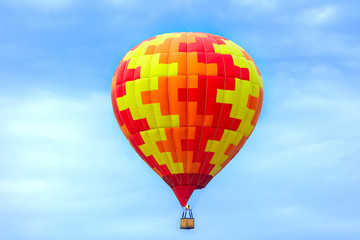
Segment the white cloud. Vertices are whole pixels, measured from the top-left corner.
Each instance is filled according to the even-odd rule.
[[[338,9],[334,6],[323,6],[321,7],[311,8],[303,10],[298,17],[299,21],[303,22],[310,25],[320,25],[327,24],[335,20],[338,15]]]
[[[100,168],[106,171],[107,165],[101,161],[104,157],[118,162],[120,157],[113,155],[122,153],[126,157],[136,153],[130,147],[117,125],[112,108],[109,94],[97,93],[80,96],[69,96],[57,93],[43,91],[33,92],[29,91],[26,95],[18,96],[10,96],[3,94],[0,98],[0,141],[3,145],[0,149],[2,166],[3,177],[18,178],[23,173],[27,176],[34,176],[38,170],[45,177],[52,173],[56,177],[64,171],[76,171],[80,169],[92,171],[92,169]],[[127,165],[126,160],[123,166],[131,166],[131,162]],[[126,167],[122,170],[126,176]],[[118,167],[122,165],[120,161]]]
[[[67,12],[83,23],[75,26],[84,30],[79,35],[53,22],[54,15],[46,14],[37,20],[37,10],[67,10],[74,5],[74,1],[34,1],[16,0],[7,2],[7,6],[23,7],[34,21],[24,25],[19,24],[20,14],[7,19],[19,27],[20,41],[34,43],[21,48],[15,40],[3,44],[10,53],[4,55],[4,61],[14,60],[11,67],[24,66],[23,71],[2,69],[0,110],[0,239],[145,239],[183,239],[186,234],[188,239],[288,239],[296,235],[305,239],[324,239],[331,234],[359,237],[359,157],[359,89],[357,81],[359,48],[356,34],[344,35],[337,27],[331,28],[331,23],[337,23],[342,12],[335,4],[316,8],[311,1],[286,2],[280,1],[238,1],[210,3],[201,1],[169,2],[170,9],[162,8],[160,2],[130,1],[105,1]],[[113,55],[112,48],[123,49],[127,38],[134,38],[134,33],[140,40],[156,31],[170,31],[173,27],[198,28],[230,35],[239,32],[239,39],[246,39],[249,51],[256,51],[260,69],[262,64],[269,66],[263,73],[265,89],[264,110],[257,127],[242,151],[203,191],[195,208],[196,228],[190,235],[180,231],[178,224],[181,209],[171,190],[136,154],[121,135],[113,115],[108,92],[69,95],[57,92],[29,91],[27,87],[42,83],[38,88],[50,85],[61,89],[61,83],[74,90],[88,78],[75,76],[64,63],[69,60],[76,68],[85,69],[87,61],[100,62],[89,50],[68,58],[59,53],[63,48],[49,49],[49,44],[61,41],[70,47],[93,49],[92,32],[114,37],[108,41],[110,50],[101,51],[101,55]],[[35,31],[27,25],[42,22],[52,31]],[[95,66],[94,75],[109,79],[102,65]],[[61,69],[39,63],[38,58],[45,62],[52,62]],[[13,87],[13,92],[21,92],[21,96],[11,96],[6,92]],[[72,21],[72,16],[66,21],[60,15],[59,22]],[[222,12],[223,18],[214,17],[216,12]],[[129,6],[136,6],[136,11],[127,11]],[[214,219],[220,223],[213,229]],[[108,6],[115,7],[116,11],[108,10]],[[34,56],[29,60],[24,53]],[[341,61],[349,64],[344,69]],[[326,26],[319,32],[317,26]],[[97,79],[96,87],[103,84]],[[142,230],[134,236],[133,231]],[[104,3],[103,9],[96,9]]]
[[[3,94],[0,98],[0,137],[1,146],[0,151],[2,167],[1,171],[3,180],[16,180],[29,177],[29,181],[33,181],[36,175],[45,178],[50,177],[61,178],[76,177],[75,171],[88,171],[93,175],[95,169],[109,170],[103,159],[107,157],[107,161],[119,161],[117,167],[111,168],[115,171],[121,170],[121,162],[116,154],[122,153],[124,157],[135,153],[128,145],[127,140],[122,136],[112,112],[110,97],[106,94],[96,93],[83,96],[70,97],[63,94],[48,92],[30,92],[23,96],[10,96]],[[132,166],[133,163],[124,161],[125,166]],[[126,167],[121,171],[126,175]]]
[[[24,195],[31,194],[35,194],[42,193],[50,188],[50,183],[46,181],[34,180],[20,180],[12,181],[6,180],[4,181],[0,181],[0,191],[1,193],[14,194]]]
[[[113,219],[113,212],[125,207],[128,209],[146,198],[151,199],[149,193],[150,189],[145,189],[148,179],[143,180],[149,176],[157,179],[156,174],[152,173],[140,159],[133,160],[136,155],[122,135],[113,115],[109,93],[90,93],[86,95],[69,96],[65,94],[46,91],[38,91],[34,92],[29,90],[22,96],[13,96],[3,93],[0,98],[0,166],[0,213],[3,218],[7,218],[11,215],[18,215],[22,218],[4,223],[0,218],[0,223],[3,227],[8,226],[7,233],[21,232],[25,235],[37,235],[44,232],[53,236],[61,229],[68,231],[75,225],[82,226],[89,226],[90,231],[89,235],[97,233],[98,217],[106,213],[110,215],[111,219],[105,218],[106,223],[110,226],[123,219],[121,215],[128,214],[128,210],[124,210]],[[105,226],[104,232],[112,232]],[[163,186],[164,190],[172,191]],[[46,232],[50,229],[51,233]]]
[[[39,95],[28,96],[15,99],[2,99],[5,109],[3,108],[5,132],[9,135],[15,135],[18,137],[26,137],[39,138],[58,141],[68,141],[72,142],[84,138],[84,128],[86,128],[88,122],[86,117],[90,117],[84,114],[102,106],[100,105],[105,103],[105,96],[90,96],[87,100],[69,98],[39,93]],[[4,102],[8,103],[6,106]]]
[[[2,121],[3,121],[4,132],[10,136],[15,135],[19,137],[38,137],[53,140],[63,140],[70,139],[72,136],[77,137],[77,132],[71,133],[73,129],[69,123],[71,120],[71,115],[68,113],[75,109],[71,102],[62,101],[62,102],[57,99],[47,98],[39,98],[31,99],[31,95],[26,98],[28,99],[1,99],[3,104],[2,112],[5,117]],[[68,110],[65,113],[64,110]]]
[[[273,78],[263,78],[265,87],[264,110],[257,127],[240,154],[242,161],[234,160],[235,167],[229,170],[237,175],[236,170],[241,168],[243,173],[250,177],[257,176],[263,181],[272,186],[279,186],[280,190],[272,190],[281,194],[284,190],[299,197],[299,192],[306,191],[305,197],[313,198],[319,190],[324,196],[319,197],[324,199],[335,193],[333,187],[340,191],[345,191],[342,196],[351,199],[353,193],[346,192],[347,186],[356,184],[360,179],[356,166],[359,164],[360,126],[360,113],[356,110],[360,105],[359,89],[354,87],[352,83],[354,79],[339,69],[328,66],[324,63],[317,65],[305,64],[301,66],[294,64],[293,69],[287,65],[281,67],[274,65],[274,71],[280,72]],[[316,206],[312,203],[307,203],[305,199],[292,199],[288,195],[284,199],[299,207],[299,212],[289,211],[297,218],[306,210],[309,216],[316,214],[326,222],[325,218],[330,217],[334,223],[341,220],[330,213],[316,213]],[[281,205],[276,207],[275,212],[286,212],[287,207]],[[259,186],[265,184],[256,182]],[[335,200],[328,203],[335,204]],[[302,222],[300,225],[305,226]]]

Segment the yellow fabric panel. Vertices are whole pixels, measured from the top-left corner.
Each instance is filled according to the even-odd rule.
[[[141,66],[141,70],[140,75],[141,78],[149,78],[150,76],[150,68],[152,72],[152,69],[150,67],[151,59],[153,55],[143,55],[139,57],[136,63],[136,67]]]
[[[249,71],[250,81],[255,84],[260,85],[258,80],[258,76],[254,63],[252,61],[248,61],[249,67]]]
[[[179,115],[161,115],[160,103],[146,104],[142,104],[141,92],[158,89],[158,82],[157,77],[153,77],[155,78],[151,78],[151,84],[149,79],[139,79],[135,81],[130,81],[126,82],[126,92],[127,94],[122,97],[117,98],[117,103],[119,107],[119,112],[128,108],[129,109],[134,120],[146,118],[150,128],[167,127],[171,127],[172,124],[175,128],[179,126]]]
[[[164,128],[161,128],[157,129],[152,129],[140,132],[142,138],[145,143],[145,144],[139,146],[140,150],[144,153],[145,156],[148,156],[153,155],[159,165],[163,165],[165,164],[168,166],[169,170],[172,174],[184,173],[183,164],[184,163],[178,162],[179,163],[174,163],[170,152],[165,152],[161,153],[158,148],[156,144],[156,142],[161,141],[166,141],[165,129]]]
[[[140,74],[141,78],[146,78],[156,76],[174,76],[178,74],[177,67],[177,63],[165,64],[160,64],[159,61],[160,57],[160,53],[152,55],[142,55],[138,57],[131,57],[131,58],[128,65],[128,69],[134,69],[140,66],[141,66],[141,70]]]
[[[251,95],[258,98],[260,94],[260,86],[257,84],[252,84],[252,88]]]
[[[231,49],[231,47],[225,44],[219,45],[215,43],[213,43],[213,48],[214,46],[215,53],[228,54],[233,55],[234,53],[233,49]]]
[[[235,131],[228,130],[226,129],[220,141],[213,140],[209,140],[206,147],[205,151],[209,152],[213,152],[215,153],[210,163],[215,165],[211,172],[210,171],[210,175],[214,176],[215,175],[222,169],[221,165],[225,162],[228,157],[225,153],[225,152],[230,144],[237,145],[240,141],[243,135],[243,134],[239,133]]]
[[[249,59],[248,61],[245,57],[232,55],[233,59],[234,59],[234,63],[235,65],[240,67],[241,68],[248,68],[250,73],[249,63]]]
[[[162,115],[160,107],[160,103],[153,103],[151,104],[146,104],[153,107],[152,112],[154,113],[151,115],[155,117],[156,127],[162,127],[160,128],[171,127],[179,127],[180,125],[179,115]],[[152,77],[150,80],[151,90],[157,90],[159,81],[158,82],[158,77]],[[153,128],[150,124],[149,125],[150,128]],[[149,118],[147,117],[148,122],[149,122]],[[168,101],[168,97],[166,100]]]
[[[160,53],[152,55],[151,64],[151,72],[150,70],[151,77],[156,76],[173,76],[177,75],[178,70],[177,72],[178,66],[177,68],[177,63],[163,64],[159,64],[160,60]]]
[[[223,40],[226,44],[219,45],[214,43],[213,45],[216,53],[227,54],[229,54],[237,56],[243,56],[243,54],[241,50],[244,50],[241,48],[239,48],[239,46],[231,41],[229,40]]]
[[[166,34],[158,35],[157,38],[161,38],[162,40],[163,41],[158,43],[158,44],[163,43],[166,38],[177,38],[181,37],[181,33],[164,33]]]
[[[263,87],[262,77],[258,74],[258,73],[255,66],[254,62],[250,61],[248,61],[249,66],[250,80],[252,82],[255,84],[259,85],[262,89]]]
[[[123,61],[128,61],[130,58],[139,57],[142,51],[144,51],[147,47],[147,46],[151,44],[151,41],[145,41],[141,43],[140,43],[138,47],[133,50],[131,50],[124,56]]]
[[[233,105],[231,111],[230,115],[232,118],[243,119],[244,119],[246,115],[248,110],[247,105],[249,94],[250,94],[252,89],[252,85],[250,81],[241,80],[236,78],[235,81],[235,90],[224,90],[220,89],[218,90],[217,99],[216,101],[219,103],[224,103],[231,104]]]
[[[254,128],[254,126],[250,124],[252,123],[248,121],[242,121],[242,122],[239,127],[237,131],[243,133],[245,137],[247,137],[248,138]]]
[[[125,56],[124,56],[122,60],[125,61],[129,60],[132,56],[134,52],[135,51],[131,51],[127,52]]]

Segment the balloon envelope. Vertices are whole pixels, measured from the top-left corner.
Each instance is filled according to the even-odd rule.
[[[254,129],[260,114],[263,96],[263,87],[261,75],[253,60],[242,48],[226,38],[206,33],[169,33],[147,39],[136,46],[125,55],[119,64],[114,74],[111,89],[112,102],[115,116],[123,133],[138,154],[173,190],[181,205],[185,206],[194,190],[204,188],[214,176],[222,170],[242,147]]]

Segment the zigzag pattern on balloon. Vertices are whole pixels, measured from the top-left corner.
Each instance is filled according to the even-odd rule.
[[[222,170],[241,148],[252,132],[258,120],[262,105],[263,87],[260,73],[251,57],[240,47],[231,41],[219,36],[205,33],[172,33],[157,36],[144,41],[136,46],[126,54],[119,64],[114,74],[112,84],[112,102],[116,118],[122,131],[135,150],[150,167],[172,187],[181,185],[194,186],[202,189],[217,173]]]

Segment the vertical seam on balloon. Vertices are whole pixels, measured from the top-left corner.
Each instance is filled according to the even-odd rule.
[[[248,62],[250,60],[246,60],[247,65],[249,70],[249,81],[251,84],[250,94],[248,95],[251,95],[253,89],[253,85],[255,84],[251,83],[251,79],[250,81],[251,74],[250,73],[251,69]],[[244,120],[246,119],[250,111],[250,110],[247,106],[246,109],[246,113],[243,119],[241,120]],[[243,132],[241,132],[241,130],[240,128],[238,133],[238,134],[242,134],[244,138],[245,136],[247,140],[250,135],[246,137],[243,130]],[[222,169],[221,170],[217,172],[214,176],[215,177]],[[244,121],[241,121],[240,126],[239,124],[239,128],[243,122]],[[240,144],[241,140],[240,138],[240,142],[237,144]],[[245,140],[244,145],[246,142]],[[240,148],[239,150],[241,150]],[[255,129],[255,126],[254,127]]]
[[[242,120],[239,126],[240,127],[243,122],[247,117],[250,111],[250,110],[247,106],[246,108],[246,113],[243,119],[240,120]],[[242,132],[240,128],[239,131],[236,131],[238,136],[239,135],[242,134],[244,138],[245,136],[246,138],[247,140],[250,135],[247,138],[245,135],[243,130]],[[249,78],[249,81],[251,85],[250,93],[249,95],[251,94],[253,87],[254,84],[250,82],[252,81]],[[246,62],[247,66],[249,70],[250,72],[251,70],[247,59]],[[223,168],[223,167],[213,176],[214,178]],[[239,142],[238,144],[240,144],[241,140],[241,138]],[[250,73],[249,72],[249,76],[250,78]],[[239,81],[243,81],[242,79]]]
[[[135,106],[136,106],[135,108],[138,113],[139,113],[139,111],[137,105],[136,97],[135,86],[135,81],[138,79],[135,79],[135,74],[136,64],[138,60],[139,57],[136,58],[134,73],[133,88],[135,99],[135,104],[136,102]],[[127,67],[130,62],[132,58],[132,55],[131,58],[130,56],[127,64],[124,69],[123,75],[123,79],[124,81],[124,76],[125,72],[128,68]],[[140,121],[144,129],[145,129],[145,127],[142,121]],[[135,134],[139,133],[142,131],[135,131],[134,135]],[[143,159],[144,160],[146,164],[150,166],[148,162]],[[125,85],[125,91],[126,89],[126,82],[124,83]],[[139,148],[139,146],[135,146],[138,148]],[[128,94],[127,92],[125,95]],[[130,117],[134,118],[133,117],[133,116]],[[140,78],[141,80],[141,75]],[[127,115],[129,116],[128,113]],[[130,114],[131,115],[131,111]],[[139,115],[140,117],[140,114]]]
[[[124,82],[124,76],[127,69],[127,68],[129,61],[130,63],[131,57],[130,55],[129,59],[124,68],[122,74],[121,84],[125,85],[124,86],[125,92],[124,97],[127,94],[126,89],[126,82]],[[124,122],[120,114],[120,112],[117,100],[116,98],[116,104],[118,109],[117,110],[119,111],[119,115],[123,122]],[[129,117],[129,115],[125,110],[125,114]],[[130,140],[131,135],[129,138]],[[123,58],[124,60],[124,57]],[[125,126],[125,123],[124,124]]]
[[[239,65],[240,71],[240,83],[239,81],[240,87],[240,92],[241,90],[242,81],[243,81],[241,68]],[[239,58],[240,57],[236,55],[236,51],[235,52],[232,44],[226,45],[231,48],[231,50],[235,55],[235,57]],[[235,139],[240,135],[243,133],[239,132],[236,129],[236,135]],[[235,118],[233,118],[232,122],[229,128],[231,129],[234,122]],[[212,177],[214,177],[226,166],[224,166]],[[236,110],[235,108],[235,116],[239,109],[239,106]],[[236,77],[234,77],[235,83],[235,90],[236,88]],[[241,139],[240,139],[238,144],[236,146],[241,143]],[[234,60],[234,58],[231,53],[231,57],[233,58],[233,62]],[[227,159],[232,155],[228,156],[226,160],[225,161],[227,161]],[[239,125],[240,126],[242,122],[242,119]],[[234,66],[235,66],[235,62],[234,61]],[[229,41],[231,42],[230,39]],[[250,70],[249,67],[248,69]]]
[[[240,82],[239,81],[240,86],[239,86],[241,90],[241,88],[242,83],[241,81],[244,81],[242,78],[242,73],[240,70]],[[242,134],[244,135],[243,133],[239,132],[236,129],[236,135],[233,139],[235,140],[238,136]],[[231,128],[235,119],[234,117],[230,126],[229,131],[232,131]],[[223,168],[220,163],[220,165],[221,169],[216,173],[215,174],[213,177],[215,177]],[[246,118],[249,109],[247,107],[247,110],[246,115],[244,119]],[[220,146],[220,150],[222,148],[224,144],[221,144]],[[232,47],[233,46],[229,45],[233,52],[234,52]],[[236,88],[236,77],[235,79],[235,90]],[[229,139],[230,135],[228,135],[226,139]],[[230,157],[228,155],[226,159],[224,162]],[[243,119],[241,119],[241,122],[239,126],[239,128],[241,124]],[[238,107],[235,111],[237,112],[238,111]],[[239,142],[238,145],[241,141],[241,138]],[[223,141],[221,142],[225,142],[227,141]],[[248,69],[250,70],[249,66]],[[225,152],[224,155],[226,155]],[[233,105],[232,107],[234,107]],[[222,138],[221,140],[223,140]]]
[[[252,83],[250,77],[251,79],[251,73],[250,71],[252,70],[249,65],[249,60],[246,61],[246,62],[248,66],[249,72],[249,81],[251,84],[251,88],[249,92],[250,92],[248,97],[249,99],[249,95],[250,97],[253,89],[253,85],[257,85]],[[246,107],[247,110],[245,115],[244,120],[246,119],[250,111],[250,108]],[[244,136],[248,139],[249,136],[250,138],[250,135],[246,137],[244,133]],[[250,124],[251,126],[251,122],[250,120]],[[240,131],[242,130],[240,129],[239,129]],[[255,126],[254,127],[255,129]]]
[[[199,38],[200,38],[204,48],[205,67],[206,73],[206,80],[205,95],[204,108],[203,119],[201,128],[201,132],[200,136],[198,149],[197,154],[195,161],[195,167],[199,156],[199,154],[200,148],[202,144],[202,138],[204,126],[204,122],[206,113],[207,97],[208,82],[208,78],[207,59],[207,54],[205,45],[201,35],[198,33],[195,34],[199,36]],[[197,185],[198,186],[200,182],[200,177],[199,177]],[[191,180],[192,182],[193,180],[194,174]],[[201,171],[198,171],[198,173],[201,173]],[[198,78],[198,83],[199,81],[199,76]],[[205,147],[206,149],[206,145],[205,143]],[[199,84],[198,87],[199,89]],[[205,153],[205,148],[204,151]]]
[[[122,82],[124,85],[125,90],[126,92],[127,82],[131,82],[129,81],[124,81],[124,77],[127,70],[128,70],[128,66],[132,58],[132,56],[134,52],[133,51],[130,57],[129,55],[129,58],[124,68],[123,73]],[[130,113],[129,113],[125,111],[125,113],[130,119],[130,117],[135,120],[131,114],[130,107],[128,107]],[[135,129],[134,133],[131,135],[139,133],[138,129]],[[138,56],[135,63],[134,76],[135,79],[135,75],[136,63],[138,59]],[[133,83],[134,87],[132,88],[135,88],[135,80],[134,78]],[[145,127],[144,125],[141,121],[141,123],[144,129]],[[124,96],[128,94],[128,92],[127,91],[124,95]],[[136,110],[138,110],[137,107]],[[135,95],[135,90],[134,93]],[[137,145],[136,147],[138,147]]]
[[[227,45],[231,48],[231,50],[235,55],[235,57],[239,57],[236,55],[236,51],[234,51],[234,49],[231,44]],[[240,81],[244,81],[242,79],[242,73],[241,68],[239,65],[240,71]],[[231,124],[229,127],[229,129],[231,129],[235,119],[234,117]],[[235,85],[235,91],[236,89],[236,77],[234,77]],[[238,107],[235,111],[235,117],[238,110]],[[233,58],[234,65],[235,67],[235,63]],[[232,53],[231,56],[233,59]],[[229,40],[229,41],[233,43],[233,42]],[[240,83],[240,87],[241,89],[241,85]],[[239,127],[241,123],[242,122],[240,122]]]
[[[226,91],[227,80],[226,75],[227,75],[226,70],[226,66],[224,58],[224,54],[222,53],[221,48],[219,48],[221,56],[223,61],[224,73],[224,83],[225,81],[224,87],[224,91]],[[214,155],[217,152],[222,148],[226,141],[221,141],[223,140],[222,138],[224,135],[226,130],[227,130],[226,128],[223,132],[223,135],[221,136],[220,143],[217,148],[214,152]],[[220,118],[215,129],[214,139],[213,139],[214,141],[212,141],[211,146],[215,143],[215,136],[220,124],[221,118]],[[222,114],[223,108],[224,106],[225,94],[223,94],[223,98],[221,108],[221,112],[220,117]],[[210,172],[211,165],[210,163],[212,159],[209,162],[209,166],[205,173],[209,174]],[[216,44],[221,45],[218,41],[218,40],[213,37],[214,41],[215,39]],[[225,138],[228,139],[229,135]],[[226,46],[226,42],[224,40],[225,44]],[[216,156],[212,156],[214,157]]]
[[[175,35],[174,35],[170,37],[171,40],[169,49],[168,50],[168,69],[167,73],[168,77],[167,82],[168,80],[168,94],[169,110],[171,126],[171,131],[172,133],[174,146],[176,158],[179,167],[180,169],[180,164],[179,157],[177,151],[176,143],[174,133],[174,128],[172,120],[171,104],[170,97],[170,78],[169,74],[170,62],[170,51]],[[181,174],[179,174],[180,182],[179,182],[181,185]],[[177,178],[176,173],[173,175]],[[175,163],[175,159],[173,159],[173,163]],[[179,119],[179,123],[180,125],[180,121]]]
[[[186,78],[186,157],[187,167],[186,172],[187,170],[186,177],[187,175],[188,184],[190,184],[190,177],[189,179],[190,172],[188,172],[189,166],[189,161],[188,157],[189,153],[188,145],[189,131],[189,123],[188,103],[189,87],[188,83],[189,79],[188,68],[188,33],[185,33],[186,37]],[[195,168],[192,166],[191,166],[193,169],[192,174],[194,175]],[[180,44],[179,47],[180,49]]]
[[[141,122],[142,117],[141,119],[140,111],[138,107],[138,103],[137,103],[135,87],[136,81],[137,80],[141,79],[141,75],[140,73],[140,77],[139,79],[135,79],[136,70],[136,66],[139,58],[139,55],[136,59],[135,63],[134,74],[133,79],[134,77],[133,84],[133,89],[135,101],[135,108],[138,113],[140,118],[139,119],[141,123],[141,124],[143,127],[143,129],[145,129],[145,125],[144,124],[142,120]],[[145,43],[145,44],[141,49],[141,50],[149,45],[149,43]],[[135,133],[139,133],[142,131],[138,131]],[[131,59],[131,57],[129,60],[129,64]]]
[[[201,36],[199,34],[199,37],[204,47],[204,55],[205,63],[206,81],[205,98],[204,105],[205,103],[203,117],[203,122],[201,127],[201,131],[198,149],[196,153],[195,162],[195,166],[196,166],[199,155],[202,137],[204,126],[204,125],[206,110],[207,93],[208,87],[208,78],[207,59],[207,55],[205,45],[203,40]],[[199,165],[199,169],[196,173],[201,174],[201,170]],[[196,185],[198,186],[200,182],[200,176]],[[195,173],[194,173],[191,179],[191,181],[193,181]],[[199,83],[199,75],[198,73],[198,82]],[[195,127],[198,127],[196,124],[196,120],[195,123]],[[199,84],[197,85],[199,89],[200,88]],[[195,129],[195,135],[196,133],[196,128]],[[195,56],[198,57],[198,56],[199,55]],[[197,112],[196,115],[197,117]],[[205,153],[205,148],[204,151]],[[203,164],[205,164],[204,162]],[[200,164],[201,166],[201,163]]]
[[[218,122],[216,127],[215,130],[214,136],[211,143],[211,147],[214,144],[216,135],[221,119],[222,112],[223,110],[225,94],[223,96],[223,100],[221,104],[221,108]],[[223,66],[224,70],[223,75],[224,73],[224,90],[226,90],[226,68],[225,64],[224,57],[221,51],[221,48],[219,48],[220,50],[220,54],[222,58],[223,62]],[[211,162],[212,159],[210,159],[208,168],[207,168],[206,172],[203,173],[206,174],[203,176],[199,182],[203,181],[203,180],[205,177],[205,175],[208,175],[210,174],[206,173],[210,170],[211,166],[210,162]],[[214,38],[211,34],[209,34],[208,37],[214,39],[215,43],[219,45],[221,44],[218,44],[218,40]],[[204,164],[202,169],[200,170],[204,170],[205,164]],[[213,157],[214,157],[216,152],[215,150]],[[216,95],[217,97],[217,93],[216,91]],[[210,152],[206,153],[209,154],[209,153]],[[224,131],[225,133],[225,130]],[[207,143],[206,144],[207,146]],[[206,149],[206,146],[205,147]]]
[[[126,82],[124,80],[124,76],[127,69],[127,67],[131,59],[131,56],[129,56],[129,58],[123,70],[122,74],[121,83],[119,83],[124,85],[125,92],[124,97],[127,93],[126,90]],[[117,110],[119,112],[119,116],[123,122],[126,128],[128,128],[125,123],[123,119],[120,114],[119,106],[117,100],[118,99],[114,99],[116,100]],[[130,135],[128,140],[130,143],[130,139],[132,134],[136,134],[138,132],[133,132],[135,133],[131,133],[131,135]],[[126,110],[124,113],[128,116],[129,119],[129,114]],[[130,112],[130,108],[128,108],[129,110]],[[124,58],[123,56],[122,61]],[[134,148],[131,144],[130,145]],[[136,151],[135,148],[134,150]],[[131,116],[131,113],[130,114]]]
[[[259,81],[259,77],[257,74],[257,79],[259,91],[259,98],[258,103],[255,109],[255,114],[257,113],[259,106],[262,106],[262,100],[260,103],[260,95],[262,90],[262,96],[264,93],[263,88],[260,87]],[[254,129],[256,124],[255,122]],[[259,115],[260,117],[260,112]],[[261,109],[260,110],[261,112]]]
[[[256,73],[256,77],[257,83],[252,83],[251,93],[254,87],[255,84],[259,89],[259,95],[258,102],[255,109],[254,110],[254,114],[253,118],[257,112],[258,109],[261,104],[262,106],[262,102],[260,102],[260,94],[261,94],[260,92],[261,88],[259,82],[259,78],[257,70]],[[251,120],[249,124],[253,126],[253,130],[252,130],[247,138],[249,138],[252,132],[255,128],[256,124],[255,122],[255,125],[253,125],[251,124]],[[247,60],[247,64],[249,65],[249,61],[253,63],[255,68],[257,67],[254,61]],[[248,107],[248,111],[245,117],[246,118],[250,110]],[[249,71],[251,70],[249,66]],[[251,76],[249,72],[249,77]]]
[[[142,119],[140,113],[139,107],[138,106],[138,102],[136,98],[136,92],[135,88],[136,80],[140,80],[141,78],[141,67],[139,76],[140,75],[139,79],[135,79],[136,69],[137,62],[140,56],[140,54],[136,59],[134,72],[133,89],[134,93],[135,107],[139,115],[139,120]],[[145,130],[145,126],[143,122],[144,121],[140,121],[143,127],[143,131],[139,131],[136,133],[139,133],[142,139],[141,132],[145,131],[144,132],[148,135],[148,134]],[[147,160],[143,159],[145,163],[149,166],[151,166],[150,165]],[[149,43],[146,43],[145,46],[142,47],[141,50],[149,45]],[[143,151],[137,146],[141,152]],[[146,158],[148,157],[144,155]],[[150,126],[149,127],[150,129]]]
[[[169,93],[169,62],[170,52],[169,50],[168,61],[168,69],[167,73],[168,81],[168,90],[169,108],[169,114],[171,125],[171,131],[173,126],[171,116],[170,104]],[[171,163],[174,163],[174,159],[172,159],[172,155],[170,154],[171,155],[171,159],[170,160],[168,156],[168,158],[170,166],[172,170],[172,172],[170,172],[170,175],[173,175],[178,182],[180,183],[178,177],[177,178],[176,173],[175,166]],[[169,139],[167,137],[165,128],[164,126],[165,137],[166,135],[166,140],[169,141]],[[167,36],[163,36],[164,41],[166,41]],[[175,185],[173,181],[171,179],[171,183],[172,181],[173,185]],[[175,146],[175,140],[174,142],[174,148]],[[173,137],[174,139],[174,135],[173,133]],[[162,141],[163,147],[164,145]],[[159,84],[159,79],[158,82]],[[171,46],[170,47],[171,49]],[[165,150],[165,147],[164,148]],[[172,173],[173,172],[175,173]]]
[[[117,101],[117,99],[114,93],[115,99],[115,103],[117,108],[116,110],[118,113],[118,115],[121,120],[125,126],[127,128],[122,117],[121,116],[119,108]],[[123,78],[122,76],[121,81],[118,85],[116,82],[116,86],[119,86],[124,85],[125,90],[126,88],[126,86],[124,82],[123,83]],[[124,71],[123,70],[122,74],[124,77],[125,68]],[[129,137],[130,139],[130,136]]]
[[[149,78],[148,76],[149,82],[149,89],[150,101],[150,105],[153,111],[152,112],[153,117],[154,115],[155,125],[155,129],[158,131],[159,135],[160,136],[161,136],[159,128],[160,128],[155,115],[154,107],[152,98],[151,87],[151,68],[154,52],[158,42],[159,42],[160,37],[158,35],[156,39],[155,38],[154,46],[155,46],[150,55],[149,72]],[[157,169],[164,175],[162,176],[165,176],[165,172],[164,174],[161,169]],[[160,167],[160,165],[157,161],[157,159],[153,156],[155,160],[158,164]],[[163,144],[162,140],[161,139],[161,144]],[[168,170],[170,170],[168,166],[167,165]],[[157,147],[155,142],[154,146],[155,145]]]
[[[249,113],[249,109],[250,108],[246,107],[246,113],[243,119],[241,119],[241,122],[239,126],[240,127],[243,122],[246,118]],[[241,90],[242,81],[245,81],[242,78],[242,74],[240,70],[240,92]],[[236,129],[235,133],[236,131],[236,136],[238,136],[242,134],[244,136],[245,136],[244,132],[238,131]],[[250,85],[251,83],[251,88],[249,92],[251,93],[252,91],[253,85],[250,80],[249,78]],[[215,172],[214,178],[223,168],[222,166],[221,168],[216,174]],[[248,65],[248,69],[249,71],[251,70],[248,64],[248,61],[246,61],[247,65]],[[236,146],[241,143],[241,138],[239,142]],[[234,120],[236,118],[233,118],[233,122]],[[235,84],[235,88],[236,90],[236,86]],[[227,140],[229,137],[228,135]],[[237,137],[233,138],[236,139],[236,138]],[[224,144],[220,145],[223,146],[223,145]],[[236,80],[235,83],[236,85]],[[228,158],[225,160],[226,161]],[[231,129],[230,131],[232,131]],[[224,142],[226,142],[225,140]],[[250,76],[250,73],[249,74]],[[221,164],[220,165],[221,167]]]

